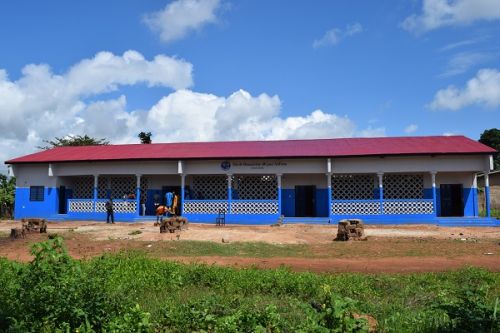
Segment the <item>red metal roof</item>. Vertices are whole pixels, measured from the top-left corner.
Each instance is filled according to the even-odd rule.
[[[12,159],[5,164],[92,161],[133,160],[184,159],[224,159],[247,158],[283,158],[369,156],[449,154],[496,154],[496,150],[464,136],[428,136],[426,137],[392,137],[370,138],[349,138],[301,140],[267,141],[206,142],[176,143],[141,144],[65,147],[60,147]]]

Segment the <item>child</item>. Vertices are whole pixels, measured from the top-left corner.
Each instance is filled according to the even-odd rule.
[[[163,223],[163,216],[166,214],[167,210],[166,206],[162,205],[160,205],[156,210],[156,221],[155,225],[159,225],[162,221]]]

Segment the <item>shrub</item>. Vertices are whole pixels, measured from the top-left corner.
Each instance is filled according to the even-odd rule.
[[[368,313],[378,321],[378,330],[382,332],[489,332],[500,331],[497,315],[500,285],[499,274],[472,268],[454,272],[399,275],[333,274],[294,273],[285,268],[275,270],[241,269],[202,265],[187,265],[147,258],[136,252],[127,252],[106,255],[87,261],[74,260],[68,254],[60,237],[33,246],[34,260],[27,265],[0,259],[0,332],[193,332],[362,332],[368,330],[366,320],[359,318],[359,314]]]

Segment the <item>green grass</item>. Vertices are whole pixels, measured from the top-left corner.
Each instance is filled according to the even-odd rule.
[[[286,269],[264,270],[253,268],[240,269],[202,265],[187,265],[149,258],[135,252],[124,252],[83,261],[72,260],[62,247],[62,240],[58,238],[34,245],[35,260],[30,264],[21,264],[0,258],[0,332],[53,332],[60,331],[99,332],[299,332],[340,332],[363,331],[364,324],[352,318],[353,313],[370,315],[378,321],[378,332],[495,332],[500,329],[496,314],[500,292],[500,274],[473,268],[464,269],[454,272],[398,275],[376,274],[329,274],[295,273]]]
[[[219,256],[224,257],[255,257],[260,258],[283,257],[306,258],[328,258],[385,257],[416,256],[437,256],[454,257],[464,255],[481,255],[486,252],[494,252],[498,246],[498,240],[492,239],[480,239],[474,242],[466,242],[454,239],[419,239],[391,239],[361,242],[333,242],[326,244],[272,244],[261,242],[245,242],[219,243],[207,241],[195,241],[185,240],[153,243],[153,246],[143,251],[152,257],[160,258],[181,256],[186,257]]]
[[[490,212],[491,217],[495,218],[500,219],[500,209],[491,209]],[[485,217],[486,216],[486,212],[485,210],[481,210],[479,214],[481,217]]]
[[[313,254],[309,245],[293,244],[285,244],[283,245],[260,242],[245,242],[223,243],[217,243],[209,241],[198,241],[183,240],[179,241],[157,243],[147,251],[153,256],[157,257],[168,256],[184,256],[189,257],[212,256],[221,256],[230,257],[234,256],[243,257],[257,257],[261,258],[278,257],[311,257]]]

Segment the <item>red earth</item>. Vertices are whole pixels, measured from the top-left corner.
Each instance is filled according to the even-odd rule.
[[[110,252],[116,252],[121,250],[140,249],[152,257],[183,262],[194,262],[239,267],[255,266],[262,268],[276,268],[284,265],[295,271],[330,272],[401,273],[455,270],[465,266],[482,267],[492,271],[500,272],[500,228],[462,227],[449,228],[426,225],[396,226],[367,226],[366,231],[369,240],[362,242],[333,242],[336,232],[336,227],[327,225],[301,225],[297,224],[278,227],[262,226],[245,226],[231,225],[217,229],[214,225],[192,224],[188,229],[172,234],[160,234],[158,228],[151,223],[119,223],[112,225],[100,222],[66,222],[48,224],[48,234],[57,233],[64,237],[69,252],[74,258],[84,259]],[[276,252],[263,257],[241,254],[224,256],[208,254],[184,254],[171,250],[180,245],[190,247],[191,241],[212,242],[228,246],[249,242],[267,243],[277,247],[285,246],[291,253]],[[31,244],[47,239],[47,234],[29,233],[26,238],[13,240],[9,237],[10,229],[22,226],[18,221],[1,221],[0,226],[0,257],[26,262],[32,258],[29,252]]]

